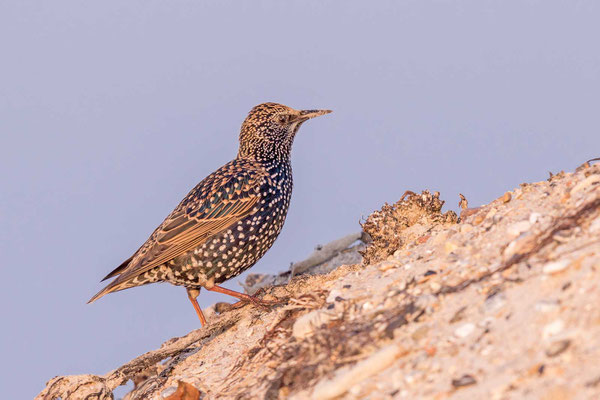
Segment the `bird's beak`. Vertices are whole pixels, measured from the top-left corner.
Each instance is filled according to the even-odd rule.
[[[297,118],[297,120],[302,121],[302,122],[307,120],[313,118],[323,115],[328,114],[332,112],[332,110],[301,110]]]

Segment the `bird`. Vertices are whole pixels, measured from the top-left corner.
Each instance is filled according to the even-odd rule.
[[[102,281],[115,278],[87,302],[92,303],[107,294],[152,283],[165,282],[185,288],[202,326],[206,325],[207,321],[197,301],[201,289],[227,294],[237,298],[239,303],[271,304],[271,302],[218,286],[253,266],[271,247],[282,229],[289,207],[293,185],[291,159],[291,152],[294,139],[301,125],[309,119],[328,114],[332,110],[297,110],[279,103],[268,102],[253,107],[243,122],[239,133],[239,149],[236,157],[205,178],[191,190],[133,255],[112,271]]]

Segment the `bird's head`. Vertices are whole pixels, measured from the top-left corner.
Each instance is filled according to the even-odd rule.
[[[263,103],[252,108],[242,125],[240,135],[240,145],[238,157],[250,157],[258,159],[268,159],[287,160],[290,155],[291,149],[295,135],[301,125],[309,119],[329,113],[332,110],[298,110],[276,103]]]

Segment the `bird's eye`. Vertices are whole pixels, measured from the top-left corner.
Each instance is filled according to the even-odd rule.
[[[279,115],[277,120],[280,124],[284,124],[288,122],[289,120],[289,115],[283,114],[284,115]]]

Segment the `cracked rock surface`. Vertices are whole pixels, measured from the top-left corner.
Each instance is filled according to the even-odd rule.
[[[349,236],[328,248],[328,257],[318,254],[319,264],[304,263],[293,275],[290,270],[276,276],[251,276],[245,286],[246,291],[288,300],[270,310],[249,305],[209,316],[209,326],[172,340],[103,376],[81,375],[53,378],[37,399],[79,399],[96,392],[95,399],[111,399],[114,388],[132,378],[137,386],[126,399],[338,399],[600,399],[600,165],[584,165],[573,173],[559,173],[546,181],[524,184],[479,209],[464,209],[459,222],[454,215],[441,214],[438,193],[411,194],[392,206],[387,205],[364,222],[365,230],[373,232],[371,244],[364,244],[364,235]]]

